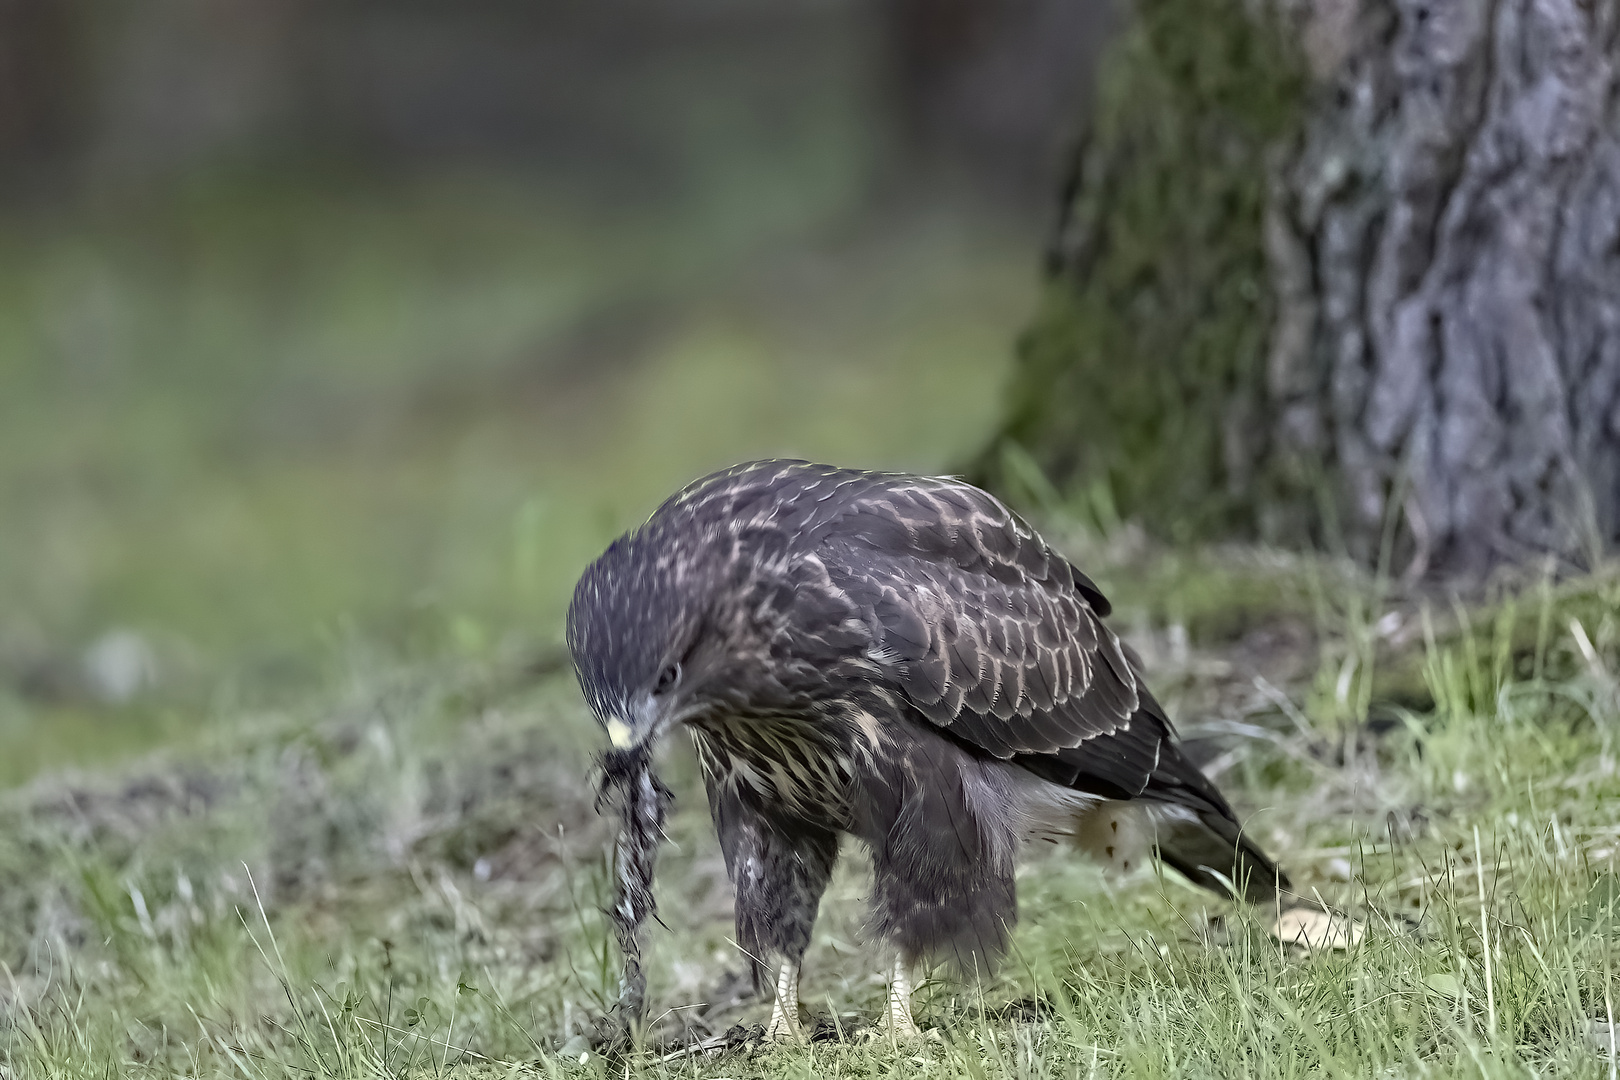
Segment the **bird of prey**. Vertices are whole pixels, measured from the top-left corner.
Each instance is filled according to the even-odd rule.
[[[679,726],[693,739],[735,899],[737,942],[777,977],[770,1036],[801,1039],[797,1002],[799,965],[844,835],[869,848],[873,871],[871,927],[892,951],[887,1023],[895,1035],[914,1036],[910,976],[918,961],[941,956],[982,972],[1003,950],[1016,916],[1014,862],[1021,840],[1066,833],[1117,862],[1128,862],[1133,819],[1164,862],[1200,885],[1260,903],[1287,887],[1286,878],[1243,831],[1224,797],[1178,747],[1170,721],[1144,685],[1139,664],[1103,621],[1111,607],[1095,584],[994,496],[958,480],[773,460],[743,464],[698,480],[663,503],[643,525],[614,541],[579,579],[568,616],[568,642],[585,698],[617,750],[639,749]]]

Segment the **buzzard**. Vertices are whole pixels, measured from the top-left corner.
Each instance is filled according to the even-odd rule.
[[[922,959],[940,955],[981,971],[1002,952],[1016,917],[1014,862],[1021,840],[1066,833],[1113,861],[1129,864],[1132,832],[1150,838],[1160,859],[1198,884],[1260,903],[1287,887],[1286,878],[1242,830],[1225,798],[1178,747],[1170,721],[1143,683],[1139,663],[1103,621],[1111,607],[1096,585],[994,496],[958,480],[776,460],[743,464],[698,480],[663,503],[641,527],[615,540],[579,579],[568,616],[568,643],[585,697],[618,752],[638,751],[680,726],[694,742],[735,899],[737,942],[776,976],[771,1036],[799,1039],[798,968],[844,835],[869,848],[873,867],[872,928],[891,950],[888,1025],[898,1035],[914,1035],[909,974]]]

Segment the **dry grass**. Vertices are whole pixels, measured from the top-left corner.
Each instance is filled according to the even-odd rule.
[[[1023,922],[1006,969],[977,986],[939,977],[921,991],[918,1011],[943,1041],[906,1048],[860,1037],[864,1019],[877,1015],[882,986],[860,945],[859,853],[837,879],[809,958],[804,998],[830,1038],[809,1048],[690,1053],[682,1045],[761,1018],[729,934],[728,893],[688,756],[674,748],[663,767],[680,799],[658,885],[667,933],[654,930],[650,963],[654,1045],[628,1063],[633,1074],[690,1076],[951,1075],[979,1076],[1610,1075],[1609,1033],[1620,965],[1619,784],[1614,755],[1617,582],[1602,576],[1436,616],[1417,600],[1372,602],[1305,563],[1248,554],[1227,566],[1234,582],[1287,579],[1319,607],[1255,618],[1243,637],[1208,648],[1143,614],[1137,639],[1179,701],[1184,727],[1300,883],[1366,920],[1367,936],[1350,952],[1305,955],[1272,942],[1254,916],[1188,888],[1171,874],[1111,882],[1066,851],[1037,852],[1021,875]],[[602,920],[604,826],[588,809],[592,731],[565,676],[529,680],[497,665],[359,670],[348,693],[293,714],[241,718],[213,740],[112,774],[40,782],[6,798],[0,830],[0,958],[6,963],[0,1059],[8,1079],[148,1074],[331,1076],[603,1073],[581,1038],[613,989],[616,964]],[[1376,672],[1420,656],[1432,709],[1381,708]]]

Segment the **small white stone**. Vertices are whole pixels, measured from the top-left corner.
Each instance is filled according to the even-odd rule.
[[[127,629],[116,629],[104,633],[87,648],[82,659],[82,667],[88,688],[98,699],[109,704],[124,704],[157,681],[157,659],[153,649],[142,635]]]
[[[1353,878],[1353,869],[1349,861],[1342,857],[1335,857],[1326,861],[1323,866],[1323,874],[1329,880],[1339,882],[1350,882]]]
[[[1308,950],[1348,950],[1360,942],[1364,931],[1363,925],[1345,917],[1307,905],[1303,905],[1280,913],[1270,929],[1271,935],[1286,944],[1301,947]]]

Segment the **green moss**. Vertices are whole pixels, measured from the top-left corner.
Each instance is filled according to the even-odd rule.
[[[1094,123],[1080,154],[1043,306],[1021,342],[1003,425],[975,471],[980,479],[1005,489],[1019,486],[1004,464],[1007,443],[1023,448],[1066,493],[1106,484],[1120,513],[1139,518],[1160,534],[1179,539],[1216,532],[1255,533],[1253,506],[1271,479],[1249,474],[1256,455],[1248,444],[1260,421],[1270,304],[1261,232],[1269,148],[1287,139],[1298,126],[1304,93],[1303,76],[1279,26],[1253,17],[1242,0],[1138,0],[1132,23],[1105,65]]]

